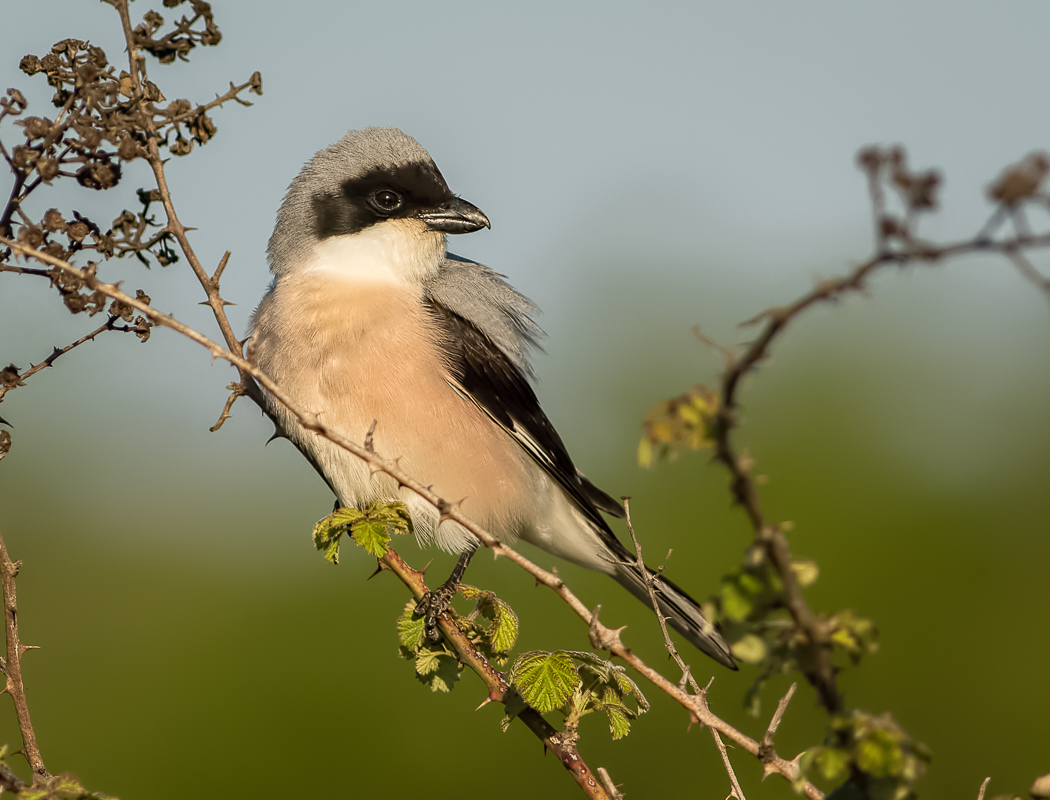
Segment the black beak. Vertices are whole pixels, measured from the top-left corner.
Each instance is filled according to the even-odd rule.
[[[484,228],[491,228],[488,218],[480,209],[465,200],[455,198],[441,207],[421,212],[417,217],[426,222],[429,230],[438,231],[450,234],[460,234],[474,232]]]

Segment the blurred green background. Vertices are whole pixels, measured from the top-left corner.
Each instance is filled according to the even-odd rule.
[[[846,270],[870,251],[866,188],[851,159],[863,143],[904,141],[917,164],[945,169],[944,209],[925,229],[942,238],[973,234],[990,212],[981,191],[1003,166],[1049,143],[1043,53],[1050,8],[1041,3],[734,4],[530,4],[526,7],[464,4],[298,4],[263,14],[259,3],[214,3],[226,41],[182,66],[150,69],[166,94],[203,100],[261,68],[266,92],[254,108],[218,112],[219,138],[168,170],[183,219],[208,263],[233,249],[224,289],[240,329],[266,286],[263,250],[283,189],[312,153],[354,126],[398,124],[429,148],[454,190],[486,209],[495,230],[451,241],[453,250],[495,266],[543,307],[549,355],[538,357],[539,394],[582,469],[613,495],[630,494],[636,524],[652,561],[673,547],[667,573],[702,598],[736,565],[751,536],[741,514],[729,508],[725,473],[701,453],[645,473],[633,464],[641,417],[652,403],[718,376],[720,357],[694,339],[692,325],[726,345],[750,338],[736,323]],[[209,434],[233,373],[162,330],[146,345],[114,336],[83,347],[6,397],[1,415],[13,423],[14,449],[0,465],[0,527],[13,557],[26,561],[18,584],[23,641],[43,648],[25,656],[25,679],[41,749],[51,771],[72,770],[90,787],[128,798],[221,797],[292,793],[309,797],[497,792],[506,798],[578,792],[521,726],[499,734],[499,713],[468,674],[451,695],[431,695],[397,656],[394,622],[407,597],[389,575],[366,581],[374,562],[349,550],[335,569],[311,548],[310,525],[332,507],[326,488],[286,442],[262,447],[270,428],[246,401],[219,434]],[[815,610],[853,609],[879,625],[882,651],[842,677],[848,704],[893,715],[935,754],[922,795],[972,797],[987,774],[990,794],[1024,790],[1048,769],[1050,496],[1050,318],[1045,297],[997,260],[969,258],[934,267],[886,270],[862,297],[813,310],[795,323],[745,390],[742,442],[769,480],[762,497],[771,518],[792,520],[794,553],[818,560],[822,577],[808,595]],[[580,751],[592,766],[607,766],[631,797],[727,794],[726,779],[710,737],[652,691],[653,709],[623,742],[611,742],[600,719],[585,720]],[[120,60],[115,14],[101,3],[8,1],[1,10],[0,79],[30,95],[30,113],[50,114],[44,82],[17,74],[17,59],[67,36],[90,39]],[[0,282],[0,358],[26,368],[94,322],[67,314],[43,285],[5,275]],[[478,558],[469,580],[497,590],[522,616],[521,648],[585,647],[585,631],[556,600],[511,565]],[[654,664],[667,664],[651,614],[607,580],[559,563],[570,584]],[[181,264],[162,270],[122,264],[112,269],[183,320],[213,331]],[[757,721],[740,708],[753,671],[730,674],[695,656],[697,677],[713,675],[712,708],[757,737],[786,681],[772,683]],[[784,755],[820,741],[824,724],[808,686],[793,701],[777,743]],[[78,208],[104,224],[146,178],[130,169],[121,195],[56,190],[39,205]],[[785,781],[758,784],[759,765],[741,753],[736,768],[748,797],[790,797]],[[445,574],[452,558],[404,546],[405,558]],[[13,712],[0,700],[0,739],[18,747]]]

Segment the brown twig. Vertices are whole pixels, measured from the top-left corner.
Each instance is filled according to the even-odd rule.
[[[931,264],[962,254],[984,252],[998,253],[1010,257],[1024,249],[1050,246],[1050,234],[1000,241],[974,238],[937,246],[912,240],[906,252],[893,252],[883,249],[840,279],[824,281],[790,305],[765,311],[751,322],[765,321],[764,327],[742,356],[731,364],[722,376],[721,401],[711,423],[716,458],[730,471],[730,487],[734,501],[744,509],[755,532],[755,540],[782,581],[784,603],[796,625],[810,644],[813,664],[803,672],[817,691],[823,706],[832,714],[843,710],[843,700],[837,686],[831,658],[831,644],[825,621],[817,617],[805,602],[791,566],[791,555],[787,540],[779,526],[767,523],[748,460],[738,452],[732,441],[732,433],[738,427],[739,391],[743,379],[766,358],[773,343],[791,321],[809,307],[822,302],[834,300],[850,292],[862,291],[869,276],[882,266],[915,262]]]
[[[3,670],[6,676],[6,684],[3,691],[12,697],[23,741],[22,753],[28,761],[34,775],[40,779],[47,779],[51,777],[42,760],[31,719],[22,679],[21,660],[25,652],[36,648],[21,644],[18,633],[16,578],[22,562],[12,562],[2,536],[0,536],[0,582],[3,590],[6,643],[6,657],[3,663]]]
[[[612,800],[623,800],[624,795],[619,790],[617,786],[613,781],[608,771],[603,767],[598,767],[597,772],[600,780],[606,792]]]
[[[792,683],[788,690],[779,702],[776,710],[763,737],[760,752],[760,758],[764,761],[775,758],[774,739],[776,733],[787,707],[797,688],[797,683]]]
[[[706,697],[709,686],[701,689],[691,674],[691,668],[683,660],[670,636],[666,623],[666,619],[660,611],[655,590],[654,579],[645,566],[640,542],[633,527],[630,512],[630,497],[622,497],[625,514],[625,523],[635,547],[638,567],[645,578],[645,584],[655,613],[663,635],[665,648],[682,671],[682,678],[678,686],[683,690],[687,683],[706,703]],[[730,797],[735,797],[739,800],[746,800],[734,771],[725,745],[716,727],[710,727],[710,731],[722,758],[732,789]],[[771,760],[777,757],[771,746],[771,737],[769,746],[765,751]],[[780,717],[775,717],[778,725]],[[766,747],[764,738],[762,747]]]
[[[684,662],[669,634],[665,616],[661,613],[655,590],[654,580],[645,565],[640,542],[636,535],[630,515],[630,497],[621,497],[625,513],[625,524],[634,544],[637,558],[637,564],[644,581],[652,607],[659,623],[662,633],[665,647],[682,672],[682,685],[688,682],[696,693],[701,689],[692,676],[690,666]]]
[[[48,254],[0,237],[0,243],[9,246],[17,252],[80,277],[88,288],[120,301],[136,309],[156,325],[175,331],[204,347],[213,358],[227,361],[254,380],[248,386],[247,395],[264,408],[262,390],[284,405],[305,429],[313,432],[370,464],[375,471],[384,473],[435,507],[443,516],[460,524],[498,557],[506,557],[557,594],[590,629],[593,638],[685,708],[692,720],[717,729],[720,734],[754,756],[758,757],[760,744],[711,712],[702,696],[685,691],[642,660],[622,643],[619,629],[610,628],[599,622],[596,614],[577,597],[557,574],[542,568],[500,541],[464,514],[460,509],[402,471],[395,461],[383,458],[322,423],[317,415],[298,408],[278,385],[241,355],[226,349],[201,333],[120,290],[117,286],[99,281],[92,273]],[[802,781],[798,764],[779,757],[767,763],[766,769],[799,784],[802,792],[812,800],[820,800],[824,795],[808,781]]]
[[[9,386],[0,386],[0,399],[1,401],[8,391],[21,385],[23,381],[46,368],[51,366],[57,358],[67,353],[78,346],[93,340],[103,332],[113,330],[124,332],[134,332],[134,327],[116,326],[115,322],[119,318],[111,315],[106,322],[94,330],[62,348],[53,348],[53,352],[47,357],[18,376],[19,383]]]
[[[242,354],[243,344],[235,334],[223,307],[229,304],[220,297],[219,279],[231,254],[226,253],[212,276],[208,275],[188,240],[187,230],[179,218],[173,204],[165,173],[165,161],[160,152],[160,135],[153,117],[148,114],[145,123],[146,131],[147,160],[153,172],[167,219],[166,231],[174,236],[185,256],[194,274],[205,291],[207,299],[205,303],[211,308],[228,349]],[[145,78],[145,59],[139,55],[131,22],[128,0],[111,0],[120,17],[127,48],[129,67],[136,97],[142,97],[142,83]]]
[[[232,392],[226,402],[216,423],[208,429],[211,432],[216,432],[222,427],[226,420],[232,417],[230,411],[233,405],[238,398],[246,394],[246,389],[243,381],[229,384],[226,388]]]
[[[985,795],[987,787],[991,779],[990,776],[984,779],[979,789],[977,800],[984,800]]]
[[[207,103],[198,105],[187,112],[165,119],[163,123],[164,127],[177,124],[193,118],[214,108],[219,107],[232,100],[242,105],[252,106],[251,103],[240,98],[240,93],[256,85],[258,72],[253,78],[240,85],[236,85],[231,81],[229,90],[223,95],[216,95],[215,99]]]
[[[731,783],[732,791],[729,797],[735,797],[739,800],[746,800],[745,796],[740,786],[730,761],[726,747],[717,731],[713,727],[710,731],[719,751]]]

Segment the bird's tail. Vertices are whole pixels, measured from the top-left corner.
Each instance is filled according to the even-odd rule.
[[[655,594],[659,611],[667,620],[668,624],[703,652],[730,669],[737,669],[729,647],[714,624],[703,617],[699,604],[683,590],[667,578],[658,575],[646,567],[646,571],[653,577]],[[652,609],[652,602],[645,579],[636,563],[618,561],[613,577],[634,596]]]

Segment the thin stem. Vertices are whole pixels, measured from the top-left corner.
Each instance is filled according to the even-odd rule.
[[[3,591],[6,639],[6,657],[2,666],[7,678],[4,690],[12,697],[23,741],[22,751],[36,777],[44,779],[51,777],[43,762],[37,742],[31,719],[22,679],[21,660],[26,651],[34,648],[20,644],[18,631],[16,579],[21,563],[11,561],[2,536],[0,536],[0,582]]]

